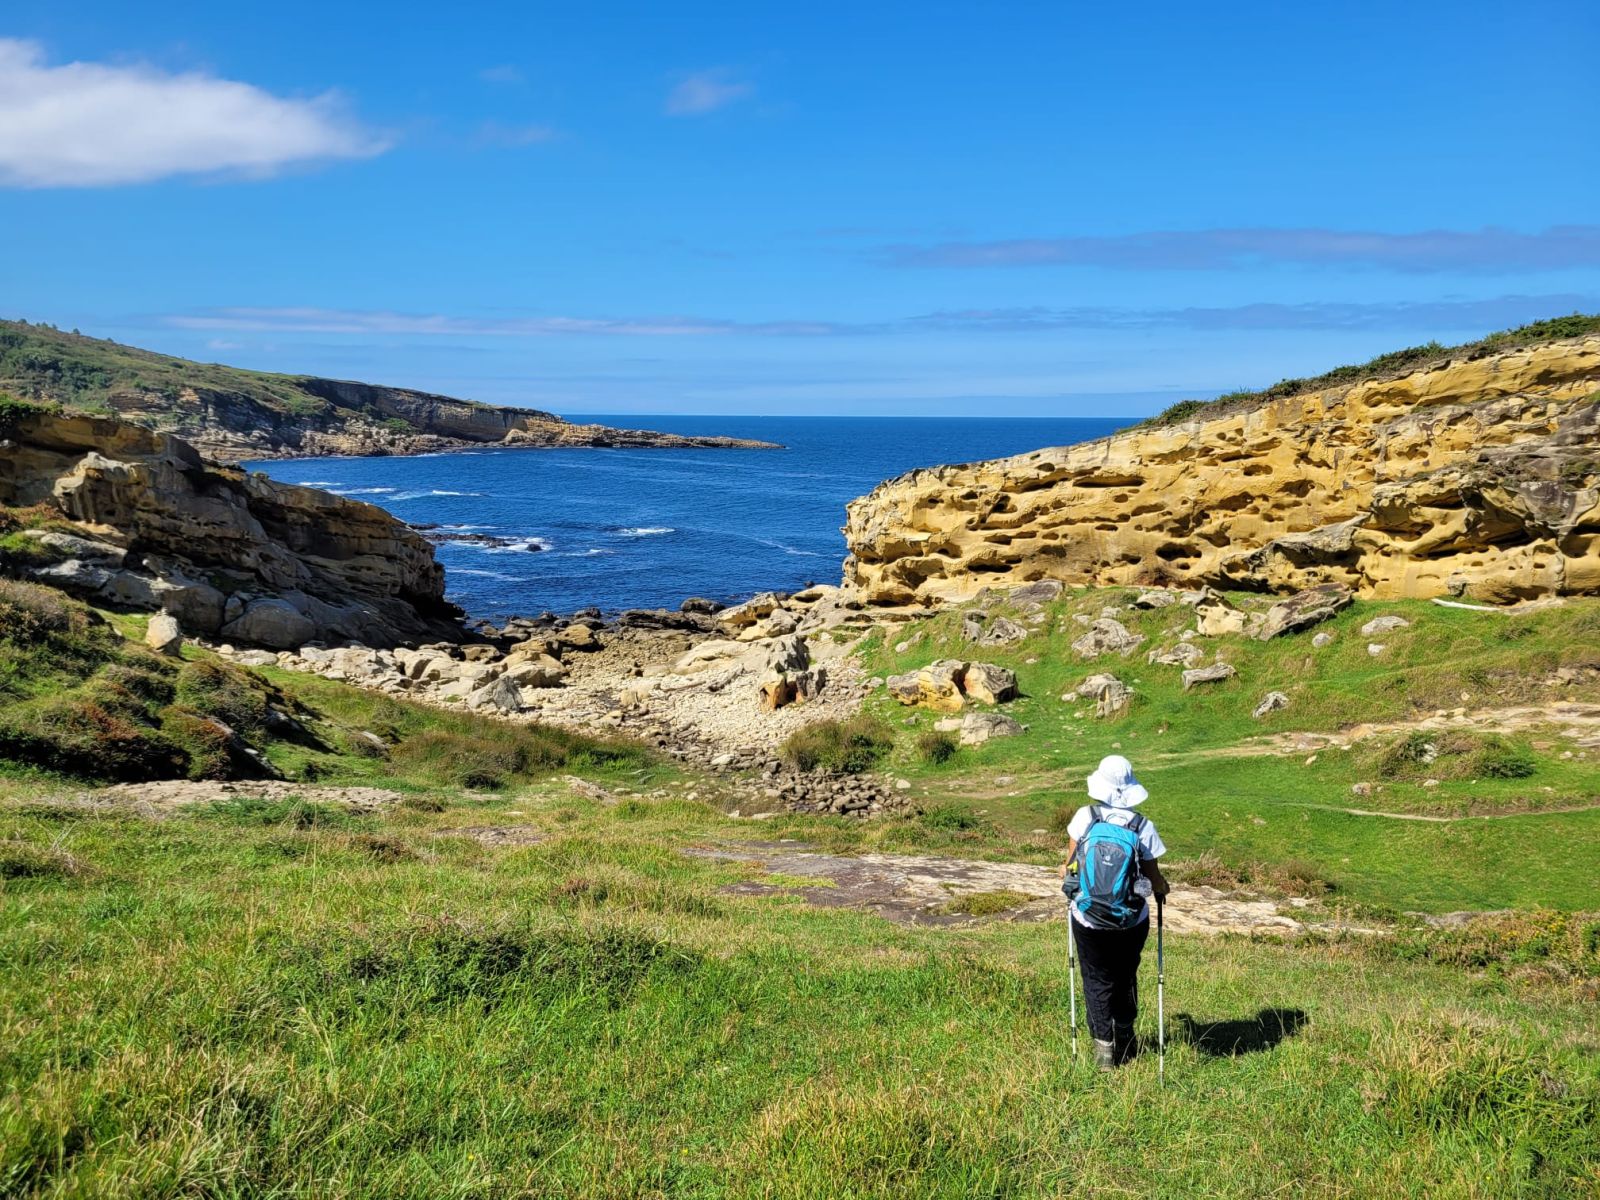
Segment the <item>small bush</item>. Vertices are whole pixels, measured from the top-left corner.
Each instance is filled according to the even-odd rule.
[[[922,814],[921,820],[924,826],[931,829],[958,832],[970,831],[981,828],[984,823],[983,819],[970,808],[959,804],[946,804],[933,807]]]
[[[882,720],[866,714],[858,714],[847,719],[815,722],[799,729],[785,740],[780,749],[780,758],[794,769],[808,772],[818,770],[857,774],[870,770],[893,746],[893,732]]]
[[[247,738],[261,729],[267,718],[271,693],[267,684],[242,669],[213,660],[202,660],[186,663],[178,672],[174,695],[177,704],[196,713],[222,721],[242,737]]]
[[[52,635],[82,635],[96,620],[85,606],[75,603],[56,589],[21,581],[0,578],[0,638],[17,642],[36,641]]]
[[[186,777],[196,780],[222,780],[234,777],[233,756],[230,752],[231,739],[225,730],[213,721],[189,709],[173,706],[162,711],[160,731],[173,744],[181,749],[187,757]]]
[[[577,734],[543,725],[512,725],[484,722],[479,729],[430,729],[398,741],[389,754],[396,767],[405,768],[444,785],[491,790],[545,775],[557,769],[596,762],[618,762],[636,759],[639,753],[630,747],[591,742]]]
[[[920,735],[916,741],[916,751],[920,760],[931,765],[940,765],[950,760],[959,751],[959,743],[956,737],[948,732],[928,731]]]
[[[97,672],[93,686],[114,687],[135,696],[145,704],[168,705],[174,697],[175,684],[172,672],[137,660],[106,664]]]
[[[14,706],[0,721],[0,757],[61,773],[103,780],[140,781],[178,777],[186,772],[187,755],[155,730],[144,727],[100,703],[70,694],[48,698],[27,706]]]
[[[959,914],[975,916],[988,916],[1012,910],[1030,902],[1031,897],[1012,890],[994,891],[971,893],[956,898],[944,905],[941,911],[948,914]]]
[[[1513,779],[1527,778],[1536,773],[1537,765],[1532,753],[1527,749],[1499,738],[1490,738],[1473,758],[1474,773],[1484,778]]]

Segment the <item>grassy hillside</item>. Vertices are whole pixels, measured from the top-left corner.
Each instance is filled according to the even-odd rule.
[[[112,413],[114,396],[138,396],[176,407],[186,391],[208,392],[277,417],[301,420],[321,428],[354,417],[396,420],[358,402],[352,407],[325,397],[316,377],[265,372],[191,361],[25,321],[0,321],[0,389],[28,399],[49,401],[77,411],[102,414]],[[492,408],[469,401],[451,401],[472,408]],[[398,422],[397,433],[411,429],[404,421]],[[536,414],[552,421],[550,414]]]
[[[1210,862],[1207,876],[1224,884],[1269,875],[1287,861],[1314,891],[1375,909],[1439,911],[1541,905],[1570,909],[1600,909],[1600,888],[1582,855],[1553,855],[1540,871],[1509,874],[1496,868],[1507,839],[1525,835],[1573,846],[1600,845],[1600,727],[1586,726],[1590,748],[1566,736],[1558,718],[1529,720],[1509,732],[1411,729],[1406,725],[1457,708],[1501,710],[1564,701],[1600,704],[1600,601],[1582,600],[1519,614],[1444,608],[1425,602],[1358,602],[1320,629],[1333,643],[1316,649],[1310,632],[1261,643],[1241,634],[1195,642],[1239,671],[1235,678],[1183,691],[1180,667],[1146,663],[1147,650],[1171,647],[1194,616],[1185,606],[1144,612],[1127,609],[1130,589],[1073,592],[1047,608],[1027,639],[1004,647],[977,647],[960,636],[967,606],[868,640],[863,649],[869,671],[888,676],[943,658],[980,659],[1013,668],[1024,696],[1004,709],[1029,727],[1019,736],[952,750],[953,737],[931,732],[941,714],[905,708],[880,691],[866,705],[891,747],[876,764],[911,781],[923,804],[945,809],[945,846],[1049,862],[1067,817],[1081,801],[1081,781],[1105,752],[1126,753],[1154,792],[1148,810],[1180,858]],[[1149,639],[1130,655],[1082,659],[1070,645],[1085,629],[1074,617],[1097,617],[1108,604],[1131,630]],[[1304,731],[1333,735],[1366,722],[1401,725],[1343,749],[1311,746],[1289,755],[1249,749],[1251,740]],[[1135,691],[1127,713],[1105,720],[1071,692],[1090,674],[1115,673]],[[888,823],[864,833],[878,849],[916,849],[927,836]],[[1410,626],[1366,637],[1360,627],[1384,615],[1403,616]],[[1251,713],[1269,690],[1287,694],[1289,707],[1256,719]],[[1026,622],[1029,614],[991,602],[988,612]],[[1240,594],[1240,605],[1264,606],[1272,600]]]
[[[808,909],[788,898],[732,899],[717,889],[763,870],[684,858],[680,847],[750,834],[699,800],[589,799],[552,779],[497,796],[455,794],[373,815],[234,800],[152,822],[123,811],[87,812],[19,791],[0,813],[0,846],[35,865],[0,881],[0,958],[8,982],[0,1016],[0,1192],[15,1196],[198,1195],[714,1197],[1403,1196],[1576,1197],[1600,1187],[1600,1045],[1588,1003],[1544,963],[1594,962],[1595,927],[1531,918],[1516,938],[1478,934],[1441,956],[1409,941],[1168,938],[1169,1085],[1158,1090],[1153,1055],[1105,1080],[1070,1053],[1061,925],[989,924],[962,930],[892,926],[872,914]],[[524,830],[534,845],[484,846],[484,827]]]
[[[228,667],[190,648],[178,663],[130,647],[143,622],[11,590],[0,640],[3,716],[104,701],[108,671],[145,671],[152,699],[121,714],[148,741],[164,736],[166,709],[245,692],[295,716],[309,738],[261,726],[253,744],[297,786],[270,800],[239,793],[157,813],[83,793],[83,770],[103,771],[102,753],[0,768],[0,1193],[8,1196],[677,1197],[1445,1196],[1558,1197],[1600,1194],[1600,918],[1591,870],[1597,773],[1558,728],[1450,742],[1424,766],[1399,732],[1309,757],[1231,756],[1252,735],[1416,716],[1476,688],[1506,705],[1541,696],[1563,669],[1572,700],[1592,698],[1600,604],[1578,602],[1518,615],[1387,604],[1360,604],[1328,625],[1335,642],[1220,640],[1240,677],[1188,695],[1142,655],[1083,662],[1067,648],[1084,616],[1127,598],[1112,591],[1063,596],[1024,643],[974,653],[954,612],[865,645],[872,667],[897,670],[954,653],[1014,664],[1028,696],[1009,706],[1031,729],[987,746],[929,753],[931,718],[875,696],[852,738],[812,738],[824,755],[851,754],[908,778],[922,810],[874,821],[790,815],[757,824],[727,816],[733,784],[616,744],[431,710],[320,678]],[[720,862],[683,851],[751,841],[1051,861],[1087,768],[1113,747],[1135,759],[1179,878],[1319,901],[1294,912],[1373,925],[1394,909],[1516,906],[1520,912],[1439,930],[1399,921],[1382,934],[1325,932],[1293,940],[1167,937],[1168,1086],[1148,1054],[1108,1079],[1070,1053],[1062,925],[993,920],[956,928],[894,925],[869,912],[809,907],[760,861]],[[1109,668],[1136,686],[1132,710],[1103,724],[1060,695],[1089,672]],[[379,784],[399,799],[364,810],[318,797],[326,784]],[[1189,609],[1119,616],[1164,644]],[[1375,658],[1358,626],[1380,613],[1408,617]],[[1529,873],[1501,869],[1515,845],[1559,847]],[[1288,692],[1292,706],[1257,722],[1249,711],[1269,686]],[[1449,823],[1353,816],[1338,809],[1477,817]],[[1153,960],[1147,955],[1141,1036],[1154,1040]],[[781,885],[768,896],[727,895],[740,882]],[[1352,781],[1382,785],[1353,802]]]
[[[1273,400],[1375,378],[1393,377],[1432,367],[1454,358],[1475,357],[1600,332],[1600,314],[1570,314],[1487,335],[1472,342],[1449,346],[1434,341],[1380,355],[1364,363],[1340,366],[1313,377],[1284,379],[1265,389],[1231,391],[1211,400],[1182,400],[1146,421],[1145,425],[1158,426],[1258,407]]]

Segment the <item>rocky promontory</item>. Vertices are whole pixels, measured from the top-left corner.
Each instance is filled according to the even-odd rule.
[[[110,415],[185,439],[208,457],[231,462],[272,458],[346,455],[373,456],[424,453],[478,446],[632,448],[777,448],[773,443],[722,436],[683,435],[569,422],[553,413],[527,408],[498,406],[410,389],[300,375],[276,374],[195,362],[26,322],[0,321],[0,391],[94,415]]]
[[[1332,583],[1378,598],[1460,596],[1494,603],[1600,591],[1600,336],[1589,335],[1496,353],[1463,354],[1396,377],[1373,377],[1266,399],[1253,407],[1204,408],[1184,422],[1137,427],[1098,441],[986,462],[917,470],[885,483],[848,506],[845,586],[862,602],[875,606],[925,605],[971,597],[983,588],[1054,579],[1071,585],[1173,584],[1286,592]]]
[[[0,567],[111,606],[166,612],[187,633],[282,649],[315,639],[354,640],[385,647],[416,640],[460,638],[459,611],[444,599],[444,575],[427,540],[378,507],[206,461],[189,443],[121,420],[56,414],[35,406],[7,401],[0,410]]]

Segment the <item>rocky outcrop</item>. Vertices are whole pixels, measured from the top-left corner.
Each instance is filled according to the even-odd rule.
[[[444,600],[444,576],[428,542],[378,507],[204,461],[192,445],[126,422],[29,410],[10,414],[0,437],[0,506],[53,508],[75,531],[34,531],[35,540],[49,552],[12,567],[103,602],[170,613],[185,632],[282,649],[316,639],[356,639],[372,646],[459,635],[458,612]]]
[[[1589,336],[1513,351],[1462,358],[1397,378],[1374,379],[1272,400],[1248,411],[1231,411],[1163,427],[1138,427],[1099,441],[982,463],[918,470],[891,481],[848,506],[846,586],[864,604],[898,606],[964,599],[984,588],[1048,580],[1084,585],[1171,583],[1292,592],[1335,582],[1371,597],[1465,596],[1497,603],[1551,595],[1600,592],[1600,337]]]

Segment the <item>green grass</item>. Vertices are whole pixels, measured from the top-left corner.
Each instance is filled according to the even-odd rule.
[[[342,819],[242,804],[151,821],[17,800],[0,809],[0,842],[72,855],[73,871],[36,870],[0,878],[0,1073],[0,1192],[13,1196],[193,1195],[725,1197],[1211,1196],[1569,1196],[1595,1188],[1600,1127],[1600,1045],[1579,980],[1542,968],[1541,940],[1586,946],[1595,927],[1522,924],[1513,933],[1414,939],[1378,950],[1365,939],[1280,943],[1167,938],[1168,1088],[1159,1090],[1152,1055],[1106,1080],[1070,1054],[1060,925],[994,924],[954,931],[892,926],[869,914],[808,909],[789,900],[721,898],[716,888],[760,869],[684,858],[677,847],[748,830],[699,803],[646,799],[633,817],[541,784],[492,800]],[[532,823],[550,834],[542,844],[499,851],[443,834],[460,825]]]
[[[1511,350],[1600,332],[1600,315],[1574,313],[1487,335],[1475,341],[1448,347],[1436,341],[1380,355],[1364,363],[1341,366],[1314,377],[1285,379],[1265,389],[1232,391],[1209,401],[1182,400],[1142,423],[1146,426],[1162,426],[1233,411],[1258,407],[1273,400],[1375,378],[1393,377],[1436,366],[1449,360]]]

